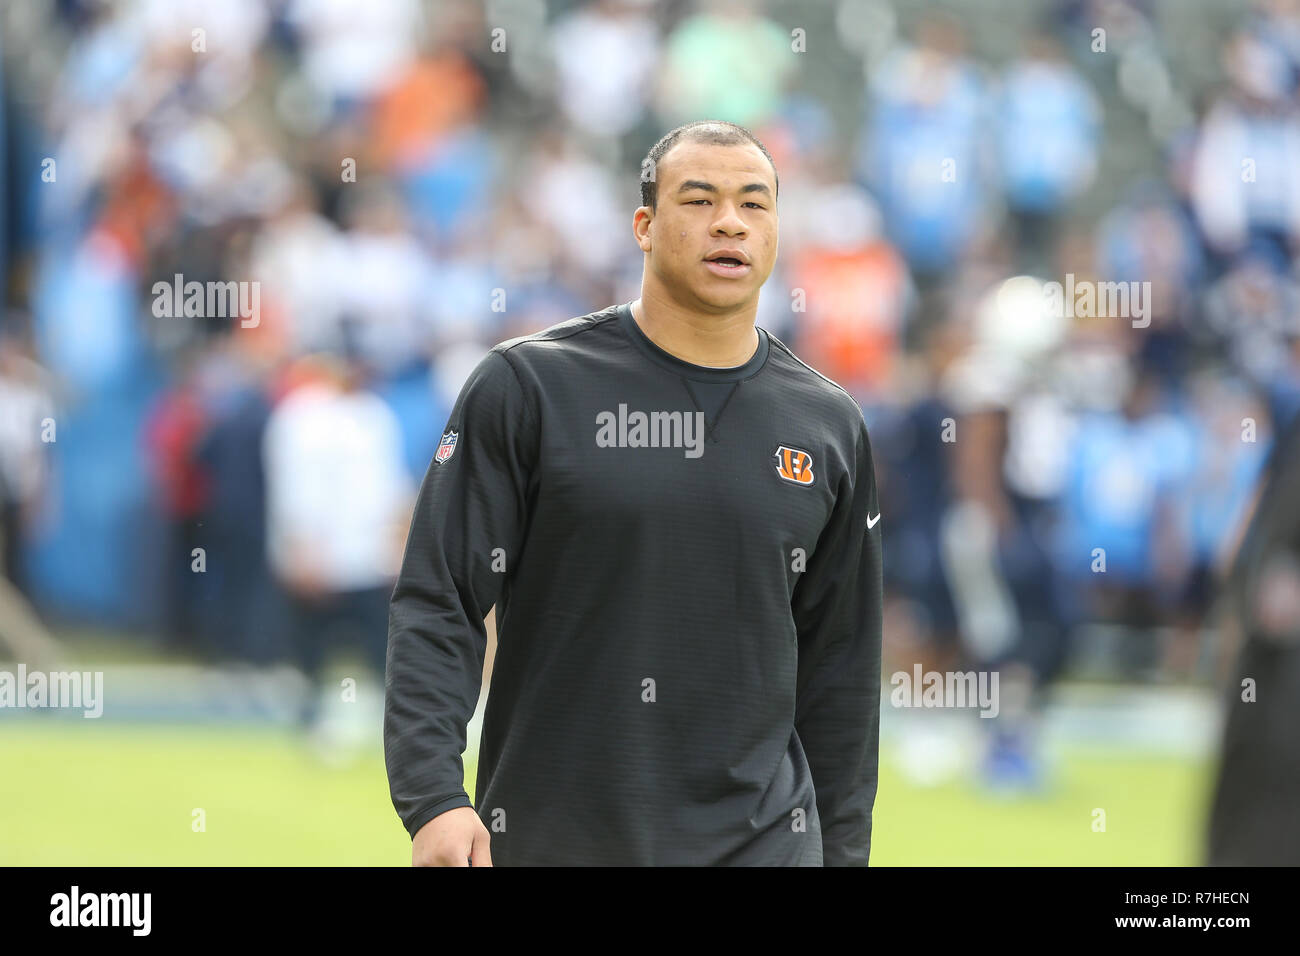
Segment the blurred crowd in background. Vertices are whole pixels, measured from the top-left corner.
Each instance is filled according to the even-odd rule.
[[[5,7],[2,24],[6,307],[0,327],[0,474],[6,578],[52,628],[105,627],[209,659],[309,660],[323,629],[344,626],[382,672],[386,606],[416,490],[465,376],[493,343],[637,297],[643,258],[631,235],[642,157],[674,125],[712,117],[749,127],[773,153],[781,178],[779,263],[762,294],[758,323],[859,399],[873,438],[885,529],[887,664],[1013,661],[1037,687],[1066,672],[1145,680],[1213,680],[1215,593],[1271,449],[1300,413],[1300,1],[883,2],[342,0],[36,0]],[[1050,316],[1041,284],[1147,282],[1143,316]],[[174,283],[256,283],[255,316],[175,313]]]

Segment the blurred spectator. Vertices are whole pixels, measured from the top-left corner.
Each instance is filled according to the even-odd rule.
[[[52,386],[48,373],[33,359],[24,328],[16,323],[16,313],[0,330],[0,645],[13,661],[22,661],[34,670],[55,666],[61,648],[47,631],[32,605],[26,565],[26,545],[47,495],[45,487],[50,477],[47,448],[57,437]]]
[[[289,388],[272,411],[263,440],[267,497],[267,547],[271,570],[286,594],[294,652],[300,665],[314,686],[301,717],[306,725],[315,719],[323,664],[332,643],[343,633],[342,643],[356,651],[376,674],[383,675],[385,663],[387,606],[398,567],[415,490],[404,468],[400,426],[390,409],[364,386],[362,366],[326,356],[311,356],[290,369]]]
[[[49,475],[47,444],[57,438],[52,389],[48,373],[34,360],[29,347],[20,340],[17,332],[6,329],[0,333],[0,546],[0,574],[7,579],[20,596],[31,597],[25,562],[25,544],[43,499]]]
[[[1030,37],[1026,56],[1010,66],[1004,74],[998,110],[999,155],[1005,195],[1015,223],[1022,265],[1031,271],[1040,271],[1050,253],[1058,218],[1071,200],[1090,184],[1095,171],[1101,108],[1088,86],[1070,65],[1053,39],[1041,34]]]
[[[665,130],[698,119],[719,119],[751,128],[761,125],[775,110],[788,78],[797,69],[791,38],[781,26],[761,14],[761,4],[752,0],[696,0],[698,12],[682,20],[668,34],[659,71],[660,83],[655,95],[655,111]]]
[[[156,487],[160,494],[168,524],[164,564],[164,625],[170,646],[191,651],[198,650],[208,629],[204,627],[204,613],[211,607],[206,600],[206,542],[201,527],[209,492],[208,479],[195,452],[209,422],[197,381],[197,366],[204,356],[193,352],[180,359],[172,386],[159,397],[144,427],[146,447]],[[196,554],[196,549],[203,549],[203,555]]]
[[[357,109],[390,87],[414,58],[423,20],[420,5],[414,0],[372,0],[360,5],[347,0],[289,0],[287,19],[302,45],[303,69],[312,85],[328,97],[333,110],[344,114]]]
[[[987,210],[987,160],[980,140],[989,117],[986,86],[963,53],[960,29],[944,18],[934,17],[922,21],[916,46],[901,46],[891,51],[871,77],[872,113],[858,140],[858,178],[880,198],[887,231],[923,284],[932,284],[966,250]]]
[[[1181,548],[1186,554],[1187,570],[1171,615],[1175,631],[1166,656],[1164,671],[1168,677],[1190,679],[1211,677],[1199,671],[1206,649],[1201,640],[1201,631],[1225,573],[1223,548],[1242,523],[1273,441],[1264,409],[1241,382],[1216,373],[1206,373],[1193,385],[1193,449],[1185,486],[1176,497]]]
[[[617,201],[617,190],[609,171],[584,154],[572,138],[557,131],[549,131],[540,136],[527,161],[521,197],[532,215],[547,228],[559,244],[557,269],[573,268],[592,275],[610,271],[627,246],[620,240],[626,237],[630,212]]]
[[[1192,361],[1194,319],[1205,276],[1204,256],[1193,223],[1162,183],[1146,181],[1134,184],[1123,199],[1103,217],[1096,230],[1097,277],[1098,281],[1139,283],[1138,288],[1150,289],[1145,298],[1148,325],[1138,334],[1140,359],[1162,377],[1165,385],[1176,387],[1190,369]],[[1124,321],[1122,316],[1109,316],[1104,321]],[[1076,279],[1091,278],[1080,268]]]
[[[272,584],[266,553],[266,485],[261,446],[269,414],[266,360],[239,354],[229,344],[219,368],[220,378],[208,402],[208,425],[195,450],[195,460],[206,476],[209,494],[204,512],[209,574],[212,594],[210,617],[218,655],[263,664],[288,656],[274,608]]]
[[[124,388],[144,346],[144,335],[136,319],[137,299],[136,278],[120,244],[104,232],[92,232],[71,249],[51,249],[40,278],[34,303],[40,352],[47,366],[77,395]]]
[[[473,125],[463,125],[454,131],[450,131],[436,143],[414,154],[396,168],[395,179],[406,205],[411,227],[431,242],[449,244],[472,237],[490,216],[494,200],[493,183],[500,173],[501,155],[483,129]]]
[[[255,240],[251,252],[250,274],[253,280],[261,283],[263,308],[283,322],[286,347],[291,356],[300,356],[336,344],[339,301],[337,289],[331,279],[340,275],[345,261],[342,238],[334,223],[320,213],[315,192],[308,183],[299,181],[289,193],[283,206],[267,219]]]
[[[341,262],[347,264],[334,275],[339,323],[327,336],[329,350],[339,353],[354,351],[382,374],[394,373],[421,356],[429,337],[426,295],[431,265],[418,240],[410,233],[401,204],[395,193],[384,185],[358,185],[348,196],[343,212],[348,227],[340,248]]]
[[[1150,369],[1141,369],[1127,390],[1119,412],[1095,412],[1080,419],[1068,467],[1063,548],[1070,580],[1087,598],[1092,618],[1136,629],[1124,647],[1129,668],[1152,668],[1153,629],[1164,620],[1163,610],[1186,573],[1186,554],[1178,545],[1177,491],[1187,483],[1193,463],[1193,434],[1191,422],[1166,404],[1158,376]]]
[[[557,22],[550,37],[558,83],[556,100],[563,114],[574,127],[593,140],[622,137],[640,124],[646,111],[659,55],[660,31],[648,15],[652,5],[646,0],[598,0],[586,6],[576,8]],[[600,76],[600,82],[592,82],[592,76]]]
[[[953,478],[956,413],[938,387],[963,346],[963,332],[955,322],[933,327],[926,334],[921,359],[896,378],[892,395],[899,404],[874,408],[872,436],[879,495],[890,502],[891,522],[884,532],[883,548],[891,557],[884,569],[887,592],[898,599],[887,618],[886,642],[899,647],[904,670],[915,660],[925,661],[927,670],[957,669],[964,660],[956,611],[943,560],[941,537],[942,520],[954,501]]]
[[[878,208],[859,186],[842,184],[823,187],[807,198],[814,221],[821,224],[820,235],[812,236],[791,258],[785,274],[790,285],[803,293],[803,311],[796,310],[795,349],[802,358],[847,389],[861,404],[884,392],[900,346],[904,321],[914,290],[904,261],[882,235]]]
[[[1199,223],[1209,244],[1225,265],[1246,248],[1258,249],[1284,263],[1300,248],[1300,120],[1293,97],[1295,78],[1282,50],[1245,31],[1237,33],[1225,48],[1225,70],[1231,83],[1230,90],[1213,105],[1202,127],[1193,176],[1193,196]]]
[[[1297,345],[1300,341],[1300,286],[1288,276],[1279,274],[1263,256],[1245,256],[1220,279],[1205,291],[1202,329],[1210,344],[1266,396],[1271,419],[1283,430],[1300,409],[1296,387],[1300,380],[1300,363],[1296,362]]]
[[[1293,81],[1300,82],[1300,3],[1295,0],[1258,0],[1255,14],[1248,20],[1249,28],[1262,39],[1275,45],[1287,59],[1291,72]]]
[[[449,134],[478,120],[484,106],[486,85],[473,62],[465,53],[451,45],[436,45],[433,50],[412,61],[404,73],[377,98],[372,115],[373,139],[371,144],[375,160],[388,170],[405,170],[419,165],[431,153],[436,153]]]
[[[1018,276],[988,290],[975,307],[969,350],[949,367],[942,387],[955,414],[953,478],[954,498],[940,525],[941,551],[967,652],[979,666],[1000,673],[1002,709],[993,726],[982,770],[986,782],[996,788],[1033,791],[1045,785],[1038,725],[1051,683],[1059,677],[1067,660],[1072,617],[1051,545],[1072,423],[1055,386],[1059,380],[1050,359],[1065,337],[1064,318],[1048,309],[1042,282]]]

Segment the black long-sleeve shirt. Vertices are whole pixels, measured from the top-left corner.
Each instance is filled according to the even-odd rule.
[[[860,408],[844,390],[797,359],[783,343],[759,329],[760,348],[745,366],[721,370],[688,364],[654,345],[623,303],[495,346],[465,383],[421,488],[390,612],[384,738],[392,802],[411,836],[439,813],[472,804],[462,784],[467,723],[476,708],[486,647],[485,616],[496,605],[498,638],[478,757],[476,809],[489,831],[494,865],[867,865],[877,776],[882,588],[879,511],[869,437]]]

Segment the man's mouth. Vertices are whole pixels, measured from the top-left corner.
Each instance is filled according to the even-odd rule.
[[[717,256],[719,257],[704,260],[707,267],[716,275],[734,277],[746,274],[750,271],[751,266],[735,257],[729,256]]]

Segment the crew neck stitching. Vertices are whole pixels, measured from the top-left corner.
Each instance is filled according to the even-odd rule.
[[[706,414],[691,384],[691,380],[683,375],[678,377],[685,387],[699,414],[706,415],[705,421],[707,426],[706,440],[714,438],[716,430],[727,407],[745,380],[737,381],[733,383],[709,383],[697,382],[697,384],[730,384],[732,387],[717,412],[712,423],[708,422]]]
[[[754,326],[762,339],[754,355],[763,352],[763,360],[752,373],[742,378],[730,379],[725,375],[747,367],[754,359],[753,355],[746,363],[736,366],[718,368],[694,365],[668,353],[652,341],[640,328],[630,310],[630,303],[624,303],[616,307],[616,315],[622,320],[621,313],[626,312],[626,321],[631,324],[627,334],[635,340],[634,344],[658,366],[681,378],[689,378],[693,381],[709,384],[739,384],[753,379],[766,369],[771,359],[774,338],[761,326]],[[693,377],[691,373],[696,371],[706,374]],[[723,373],[718,375],[709,373]]]

